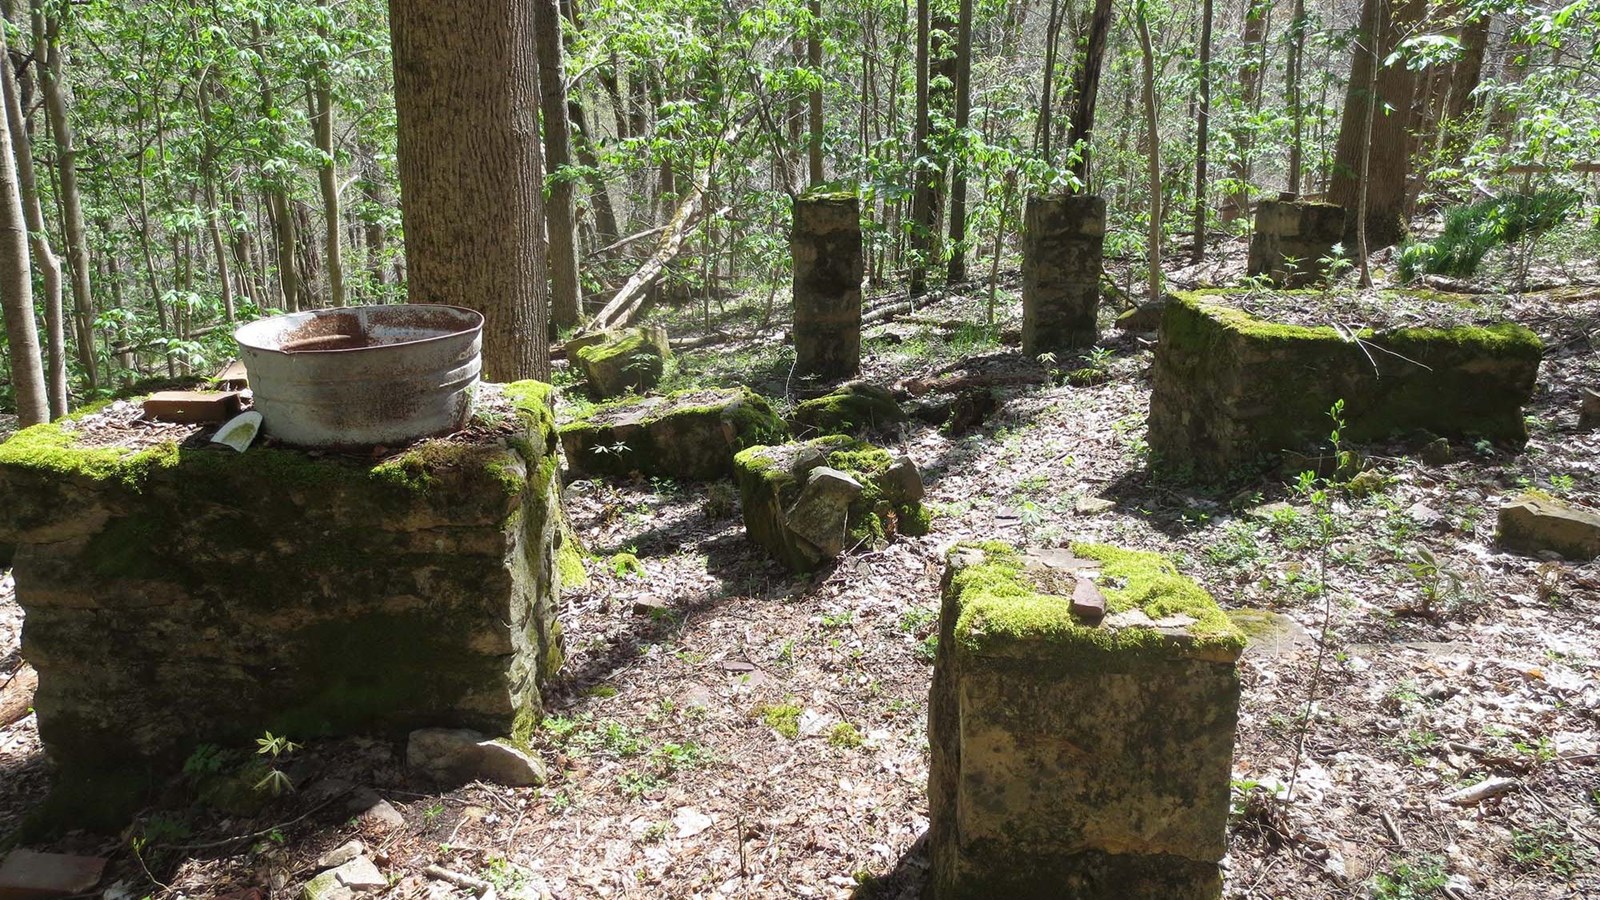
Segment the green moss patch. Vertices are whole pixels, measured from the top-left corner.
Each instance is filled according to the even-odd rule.
[[[1049,646],[1049,653],[1074,653],[1090,649],[1112,653],[1164,651],[1171,654],[1217,653],[1235,655],[1245,646],[1245,637],[1205,590],[1159,554],[1077,542],[1070,547],[1074,556],[1101,563],[1098,585],[1106,600],[1108,618],[1136,609],[1154,621],[1179,615],[1194,620],[1183,628],[1186,640],[1144,624],[1117,628],[1107,624],[1085,625],[1071,613],[1071,598],[1041,591],[1036,578],[1028,573],[1025,556],[1009,545],[999,542],[965,543],[952,548],[952,556],[977,550],[982,559],[957,570],[949,588],[957,595],[960,610],[953,635],[965,650],[979,654],[1013,655],[1020,644],[1034,649]]]

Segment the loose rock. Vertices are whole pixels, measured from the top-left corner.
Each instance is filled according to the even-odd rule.
[[[413,772],[440,784],[459,784],[474,780],[481,780],[512,787],[542,785],[547,777],[544,766],[536,757],[500,741],[487,739],[483,734],[467,729],[429,728],[412,732],[407,744],[407,765]]]
[[[1501,546],[1510,551],[1532,556],[1548,551],[1568,559],[1586,561],[1600,556],[1600,514],[1574,507],[1553,497],[1524,494],[1501,508],[1498,517],[1498,538]]]

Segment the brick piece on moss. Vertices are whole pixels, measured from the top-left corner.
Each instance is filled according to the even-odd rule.
[[[480,405],[495,392],[504,397],[504,426],[470,436],[424,441],[381,462],[268,447],[238,453],[169,442],[142,449],[82,445],[73,420],[31,427],[0,446],[0,541],[17,543],[16,596],[29,621],[23,651],[40,675],[35,703],[41,740],[59,772],[50,810],[69,825],[108,826],[139,801],[135,781],[176,768],[197,744],[246,745],[267,729],[300,742],[324,735],[433,726],[470,727],[499,735],[528,729],[540,716],[543,683],[562,665],[563,652],[556,612],[560,515],[554,425],[548,384],[523,382],[480,387]]]
[[[791,417],[791,423],[796,433],[806,437],[834,434],[862,436],[886,430],[896,425],[908,422],[909,418],[890,392],[879,385],[859,381],[845,384],[823,396],[800,402]]]
[[[569,468],[577,475],[621,477],[636,474],[692,480],[708,480],[732,475],[734,455],[743,448],[786,440],[789,430],[765,398],[744,388],[687,390],[669,395],[619,401],[599,407],[581,419],[561,426],[560,435]]]
[[[734,461],[747,537],[794,572],[811,571],[855,545],[879,546],[896,534],[921,535],[928,530],[928,514],[921,505],[922,483],[913,461],[847,436],[832,436],[783,445],[753,447],[740,452]],[[831,503],[843,503],[842,540],[833,540],[834,521],[820,514],[818,497],[825,493]],[[842,477],[861,488],[858,493],[841,490]],[[819,481],[818,471],[828,476]]]
[[[596,399],[608,399],[618,397],[630,391],[642,393],[656,386],[664,373],[665,361],[672,357],[666,330],[658,326],[640,326],[595,342],[580,338],[575,354],[570,359],[585,378],[590,395]]]
[[[1499,545],[1506,550],[1530,556],[1548,552],[1573,561],[1588,561],[1600,556],[1600,514],[1576,507],[1542,493],[1529,492],[1518,497],[1499,509],[1497,527]]]
[[[1527,328],[1509,323],[1484,327],[1416,328],[1357,332],[1355,342],[1331,327],[1307,327],[1270,323],[1229,305],[1230,291],[1176,292],[1164,314],[1154,365],[1148,441],[1158,467],[1220,481],[1252,472],[1282,453],[1320,446],[1332,427],[1328,413],[1335,401],[1344,400],[1344,440],[1360,442],[1425,432],[1452,438],[1485,439],[1519,448],[1528,440],[1522,407],[1531,397],[1543,351],[1541,340]]]
[[[1246,639],[1206,592],[1158,555],[1101,545],[1073,544],[1069,550],[1023,552],[1000,542],[957,544],[947,557],[930,714],[930,846],[933,900],[1005,897],[1072,897],[1087,900],[1209,900],[1220,896],[1234,737],[1240,692],[1236,663]],[[1096,578],[1107,605],[1107,617],[1096,626],[1072,613],[1072,592],[1080,577]]]

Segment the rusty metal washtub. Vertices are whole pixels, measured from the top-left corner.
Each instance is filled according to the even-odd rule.
[[[419,438],[453,432],[467,424],[481,368],[482,315],[470,309],[444,305],[402,304],[324,309],[270,317],[243,326],[234,333],[265,432],[283,443],[306,448],[347,449],[400,446]]]

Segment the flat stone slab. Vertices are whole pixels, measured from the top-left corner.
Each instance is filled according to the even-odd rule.
[[[1587,561],[1600,556],[1600,514],[1573,506],[1552,497],[1524,494],[1499,509],[1497,529],[1499,543],[1502,548],[1525,555],[1537,555],[1543,552],[1550,552],[1570,560]]]
[[[743,388],[694,390],[603,405],[584,417],[560,427],[560,438],[570,470],[577,475],[624,477],[635,473],[699,481],[730,476],[734,470],[734,455],[745,448],[787,439],[788,429],[765,398]]]
[[[1210,479],[1224,479],[1257,470],[1275,456],[1325,442],[1332,427],[1328,412],[1336,401],[1344,400],[1344,440],[1359,442],[1424,431],[1452,438],[1486,439],[1519,447],[1528,440],[1522,407],[1531,397],[1543,351],[1539,338],[1524,327],[1507,323],[1485,327],[1409,328],[1342,334],[1333,328],[1274,324],[1227,305],[1229,291],[1176,293],[1164,313],[1155,359],[1148,439],[1156,465]]]
[[[1219,898],[1233,749],[1240,691],[1236,663],[1246,639],[1206,592],[1158,555],[1081,543],[1066,549],[1026,552],[992,541],[957,544],[947,557],[930,714],[930,848],[934,900],[974,900],[995,897],[1155,898]],[[1105,601],[1104,619],[1082,602],[1092,592]]]
[[[47,900],[85,894],[92,890],[101,880],[107,861],[103,858],[40,852],[24,849],[14,849],[0,863],[0,900]]]

